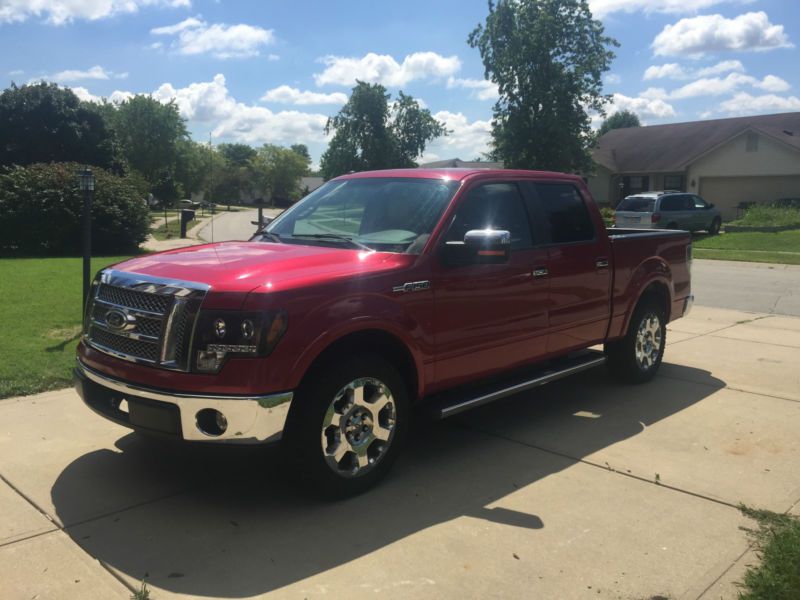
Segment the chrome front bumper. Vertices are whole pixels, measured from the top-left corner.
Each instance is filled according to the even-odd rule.
[[[125,426],[163,436],[192,441],[247,444],[259,444],[278,441],[281,437],[293,396],[293,392],[256,396],[236,396],[193,394],[162,391],[118,380],[89,368],[78,360],[75,372],[75,387],[87,405],[98,414]],[[203,431],[198,422],[198,413],[205,409],[216,410],[223,414],[227,423],[225,431],[216,435],[212,435]],[[122,401],[126,401],[128,410],[124,410]]]

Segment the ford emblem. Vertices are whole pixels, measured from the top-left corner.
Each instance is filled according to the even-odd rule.
[[[106,312],[105,319],[106,324],[111,328],[115,330],[121,331],[125,329],[129,322],[129,318],[127,314],[117,309],[111,309]]]

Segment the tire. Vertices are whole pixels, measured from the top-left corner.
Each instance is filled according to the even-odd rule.
[[[678,224],[673,222],[672,222],[668,224],[666,228],[669,230],[675,230],[679,229]]]
[[[605,347],[608,369],[620,380],[632,383],[644,383],[651,380],[657,372],[662,362],[666,340],[666,317],[663,309],[655,300],[645,298],[636,308],[632,317],[625,337],[618,341],[607,343]]]
[[[721,219],[717,216],[712,222],[708,229],[708,233],[713,236],[719,234],[721,226]]]
[[[395,367],[385,359],[374,355],[357,355],[332,362],[310,373],[297,391],[287,422],[282,442],[283,463],[290,468],[289,475],[315,495],[328,499],[338,499],[362,493],[375,485],[388,473],[402,445],[409,424],[409,401],[406,383]]]

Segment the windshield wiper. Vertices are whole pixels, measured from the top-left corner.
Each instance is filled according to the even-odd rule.
[[[295,234],[289,237],[294,238],[326,239],[337,240],[341,240],[346,242],[357,248],[368,251],[373,251],[373,249],[366,245],[350,237],[338,234],[328,233],[322,233],[318,234]]]

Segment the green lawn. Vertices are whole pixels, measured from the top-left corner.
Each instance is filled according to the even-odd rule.
[[[180,238],[180,221],[177,219],[170,221],[165,225],[162,218],[162,222],[158,227],[151,229],[151,233],[155,239],[160,240]],[[201,219],[193,219],[187,223],[187,232],[193,228],[196,225],[201,222]]]
[[[2,314],[3,334],[0,338],[0,398],[29,394],[69,386],[77,342],[81,328],[82,259],[78,258],[32,258],[28,259],[0,259],[0,314]],[[103,257],[92,260],[92,276],[97,270],[128,257]]]
[[[800,264],[800,229],[773,233],[755,232],[738,232],[724,233],[716,236],[702,235],[696,235],[693,243],[694,257],[722,260],[747,261],[790,264]]]
[[[754,543],[761,563],[748,568],[742,583],[741,600],[795,600],[800,598],[800,519],[787,515],[741,507],[743,513],[757,522],[757,529],[746,529]]]

